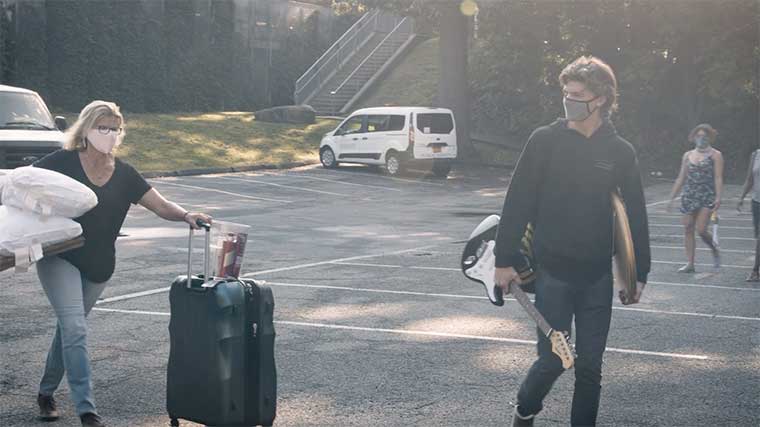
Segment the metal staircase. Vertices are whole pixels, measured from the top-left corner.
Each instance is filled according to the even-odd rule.
[[[396,58],[407,51],[415,37],[413,19],[386,14],[373,10],[363,16],[297,80],[294,97],[297,104],[309,104],[320,114],[343,114],[349,111],[352,106],[375,82],[380,75],[393,63]]]

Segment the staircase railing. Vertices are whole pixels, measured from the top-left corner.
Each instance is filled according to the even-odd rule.
[[[368,60],[374,56],[376,52],[387,44],[393,38],[398,35],[409,35],[413,33],[414,20],[404,17],[385,37],[359,65],[331,92],[331,96],[336,96],[339,92],[348,86],[358,90],[357,86],[366,82],[358,82],[354,81],[350,86],[349,84],[354,76],[365,64]]]
[[[365,14],[358,20],[296,81],[294,97],[297,105],[305,102],[319,90],[325,82],[329,80],[350,56],[355,51],[375,32],[378,27],[380,14],[378,9]]]

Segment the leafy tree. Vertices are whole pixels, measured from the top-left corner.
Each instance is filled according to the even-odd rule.
[[[643,162],[653,170],[674,171],[683,150],[689,148],[685,137],[689,129],[701,122],[710,122],[722,132],[717,146],[727,154],[727,174],[740,174],[746,166],[746,155],[758,142],[758,92],[757,88],[758,40],[758,3],[751,0],[732,0],[730,8],[719,2],[689,2],[642,0],[616,2],[533,2],[485,3],[481,5],[479,37],[471,55],[471,84],[473,92],[473,110],[477,128],[490,130],[512,140],[523,141],[533,128],[562,114],[557,77],[563,66],[582,54],[593,54],[610,63],[618,74],[621,110],[614,119],[621,133],[637,145]]]

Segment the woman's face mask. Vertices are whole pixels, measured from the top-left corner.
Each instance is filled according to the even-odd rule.
[[[594,101],[599,98],[598,96],[590,100],[584,101],[571,99],[567,97],[563,97],[563,104],[565,112],[565,116],[568,121],[584,121],[597,109],[597,105],[591,110],[590,104]]]
[[[87,139],[93,146],[96,150],[107,155],[112,152],[118,141],[118,134],[113,131],[109,131],[106,135],[96,128],[90,130],[87,135]]]
[[[711,144],[710,143],[709,138],[705,135],[698,135],[694,138],[694,142],[697,148],[704,148]]]

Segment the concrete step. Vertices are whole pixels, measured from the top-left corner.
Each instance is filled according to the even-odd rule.
[[[319,96],[315,98],[314,102],[331,105],[333,104],[344,103],[348,101],[353,95],[354,94],[348,94],[351,96],[347,97],[335,98],[331,98],[327,96]]]

